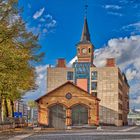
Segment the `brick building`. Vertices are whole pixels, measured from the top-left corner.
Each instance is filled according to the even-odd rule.
[[[47,127],[52,127],[60,129],[65,129],[71,126],[73,126],[73,127],[78,125],[87,126],[91,126],[98,125],[99,123],[99,102],[100,100],[96,97],[93,96],[86,91],[82,89],[71,82],[69,81],[49,92],[45,95],[36,100],[38,102],[39,106],[39,117],[38,115],[39,124],[49,126]]]
[[[89,100],[89,104],[92,104],[91,101],[93,98],[96,100],[100,99],[101,100],[99,104],[99,119],[100,123],[119,126],[127,124],[127,115],[129,111],[129,86],[127,82],[127,80],[124,73],[121,73],[120,69],[117,66],[114,58],[107,58],[105,67],[99,67],[99,68],[94,65],[94,47],[90,39],[90,35],[88,27],[87,19],[85,17],[84,21],[84,24],[80,42],[77,45],[77,61],[73,63],[72,67],[67,67],[66,64],[65,59],[58,59],[56,67],[51,67],[47,68],[47,92],[49,93],[54,90],[68,81],[72,82],[76,87],[78,87],[84,91],[86,91],[88,95],[87,96],[92,99],[91,100],[87,99]],[[98,124],[98,111],[93,112],[95,113],[89,115],[90,118],[96,116],[97,121],[93,119],[96,123],[93,124]],[[96,103],[97,106],[92,107],[97,109],[98,110],[98,103]],[[40,102],[42,101],[38,100],[39,106],[40,108],[41,106]],[[69,109],[69,102],[66,103]],[[80,99],[76,97],[77,101],[80,101]],[[65,95],[65,92],[62,92],[63,96]],[[55,100],[58,97],[54,97]],[[45,95],[47,101],[47,94],[46,96]],[[41,121],[40,118],[39,121]],[[89,119],[88,122],[90,122]],[[45,103],[45,98],[44,101]]]

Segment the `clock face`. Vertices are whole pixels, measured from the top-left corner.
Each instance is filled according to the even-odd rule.
[[[84,48],[82,50],[83,55],[84,54],[88,51]]]

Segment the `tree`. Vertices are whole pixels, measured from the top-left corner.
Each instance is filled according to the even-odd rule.
[[[38,53],[41,47],[38,43],[38,36],[36,36],[31,32],[27,32],[25,24],[21,16],[21,11],[18,7],[18,0],[0,0],[0,93],[1,101],[2,103],[5,99],[3,108],[5,108],[6,113],[5,113],[7,118],[9,116],[7,106],[6,100],[10,100],[12,108],[12,113],[13,111],[13,102],[16,100],[21,98],[24,93],[28,91],[36,88],[35,80],[36,76],[35,70],[33,66],[34,66],[34,62],[39,62],[43,56],[45,54],[41,53]]]
[[[37,105],[35,101],[33,100],[29,100],[28,102],[28,106],[31,108],[37,108]]]

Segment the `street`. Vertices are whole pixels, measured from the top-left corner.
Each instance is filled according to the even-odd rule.
[[[54,131],[40,131],[36,132],[29,130],[31,131],[13,132],[5,133],[0,133],[0,140],[37,140],[140,140],[140,127],[106,127],[105,129],[99,130],[92,129],[86,130],[78,130]]]

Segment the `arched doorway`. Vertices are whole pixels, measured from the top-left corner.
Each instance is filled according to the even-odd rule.
[[[66,128],[65,127],[66,114],[66,110],[65,107],[59,104],[55,105],[49,108],[49,126],[53,128],[62,129]]]
[[[88,124],[88,108],[84,106],[79,104],[79,105],[74,106],[72,109],[72,125],[84,125]]]

